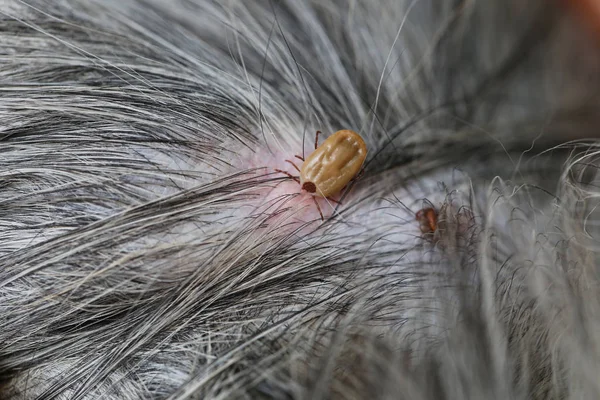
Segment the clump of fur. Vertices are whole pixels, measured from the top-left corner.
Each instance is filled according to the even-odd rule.
[[[0,6],[0,390],[6,399],[270,398],[343,399],[600,398],[597,270],[598,224],[597,142],[599,77],[597,50],[562,7],[542,1],[396,1],[203,1],[6,0]],[[331,132],[349,128],[361,133],[370,149],[365,171],[327,222],[307,221],[296,207],[296,193],[266,196],[285,179],[272,173],[275,160],[299,152],[315,131]],[[426,203],[437,210],[436,231],[424,236],[414,215]]]

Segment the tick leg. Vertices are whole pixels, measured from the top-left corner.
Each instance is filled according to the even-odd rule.
[[[341,202],[328,197],[327,196],[327,200],[337,204],[342,204]]]
[[[322,131],[318,131],[317,129],[316,133],[315,142],[315,149],[319,148],[318,147],[318,138],[321,132]]]
[[[314,196],[311,196],[318,210],[321,217],[322,222],[324,219],[321,209],[318,203],[318,202]]]
[[[300,184],[300,180],[296,177],[290,174],[289,172],[277,169],[273,169],[277,172],[282,173],[288,176],[294,180],[299,184]]]
[[[302,156],[298,155],[295,155],[295,157],[303,161],[305,161],[305,160]]]
[[[301,172],[299,168],[291,161],[289,160],[284,160],[289,163],[299,172]]]

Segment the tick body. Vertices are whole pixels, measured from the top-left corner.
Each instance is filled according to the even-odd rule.
[[[284,171],[276,170],[290,176],[301,184],[303,190],[317,197],[328,198],[338,193],[359,173],[366,158],[367,152],[366,144],[360,135],[350,130],[339,130],[329,137],[318,147],[318,136],[320,132],[317,131],[315,142],[315,151],[305,160],[299,156],[295,156],[304,161],[301,170],[293,162],[286,160],[296,168],[300,174],[299,179]],[[324,219],[318,203],[314,200],[322,219]]]
[[[319,197],[328,197],[338,193],[358,174],[366,158],[367,150],[364,140],[356,132],[349,130],[340,130],[329,137],[305,160],[300,172],[300,182],[302,189]]]
[[[423,234],[432,234],[436,231],[437,227],[437,221],[438,215],[436,209],[429,207],[431,208],[425,208],[418,211],[415,216],[417,221],[420,223],[420,229]]]

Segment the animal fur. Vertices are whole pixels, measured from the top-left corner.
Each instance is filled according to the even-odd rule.
[[[600,399],[599,186],[600,52],[580,22],[559,3],[538,0],[171,0],[0,0],[0,397],[8,399]],[[289,178],[272,170],[285,167],[285,158],[310,151],[315,130],[330,134],[341,128],[359,131],[370,149],[363,175],[345,191],[340,205],[321,223]],[[416,213],[427,206],[438,210],[436,231],[422,233]]]

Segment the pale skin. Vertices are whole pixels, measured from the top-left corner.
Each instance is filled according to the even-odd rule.
[[[330,197],[337,194],[351,181],[358,175],[366,158],[367,150],[365,142],[357,133],[350,130],[339,130],[324,141],[320,147],[317,140],[321,131],[317,131],[315,139],[315,150],[306,160],[298,155],[294,156],[304,162],[301,169],[289,160],[284,160],[293,166],[299,173],[298,178],[285,171],[277,169],[275,171],[286,174],[300,184],[303,190],[311,194],[322,220],[325,218],[315,197],[321,197],[333,202],[340,203]]]

